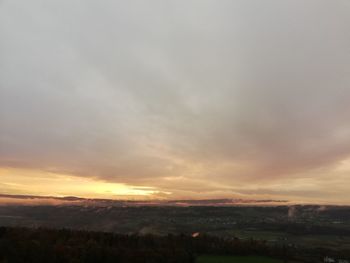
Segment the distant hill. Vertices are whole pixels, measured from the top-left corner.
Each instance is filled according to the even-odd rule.
[[[26,205],[30,204],[37,205],[51,205],[55,204],[60,205],[72,205],[76,204],[81,205],[106,206],[225,206],[248,205],[274,205],[289,204],[289,202],[285,200],[273,200],[267,199],[263,200],[241,199],[214,199],[192,200],[140,200],[136,201],[132,200],[122,200],[104,199],[84,198],[73,196],[58,197],[54,196],[45,196],[23,195],[18,195],[0,194],[0,205],[14,204],[19,205],[23,204]]]

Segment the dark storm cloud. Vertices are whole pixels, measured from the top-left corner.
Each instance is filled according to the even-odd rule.
[[[247,181],[268,183],[285,178],[302,177],[311,170],[335,166],[350,156],[350,125],[348,115],[350,111],[350,15],[350,7],[347,1],[304,1],[298,0],[274,1],[104,1],[10,1],[0,1],[0,162],[2,166],[32,168],[106,179],[111,181],[161,186],[168,189],[166,179],[181,176],[193,181],[193,192],[197,191],[195,184],[215,189],[228,185],[233,187]],[[179,179],[174,190],[185,186]],[[314,173],[314,180],[325,180]]]

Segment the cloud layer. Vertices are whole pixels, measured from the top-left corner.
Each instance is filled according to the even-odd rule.
[[[346,0],[328,1],[324,0],[208,1],[103,1],[36,1],[2,0],[0,7],[0,166],[62,173],[111,182],[154,187],[162,191],[173,192],[172,197],[192,197],[265,196],[288,197],[300,200],[322,200],[326,197],[334,202],[350,202],[350,194],[344,194],[344,185],[349,184],[350,165],[345,165],[350,157],[350,30],[350,6]]]

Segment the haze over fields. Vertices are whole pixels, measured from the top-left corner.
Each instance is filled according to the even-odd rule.
[[[250,0],[204,0],[182,1],[141,0],[121,1],[65,0],[59,1],[37,0],[28,1],[1,0],[0,8],[0,193],[13,195],[74,196],[93,198],[164,200],[232,198],[252,200],[286,200],[297,203],[350,204],[350,29],[350,2],[346,0]]]

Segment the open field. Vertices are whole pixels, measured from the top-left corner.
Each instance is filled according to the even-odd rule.
[[[282,261],[281,260],[264,257],[252,256],[216,256],[209,255],[205,256],[202,256],[197,259],[197,263],[282,263]]]

